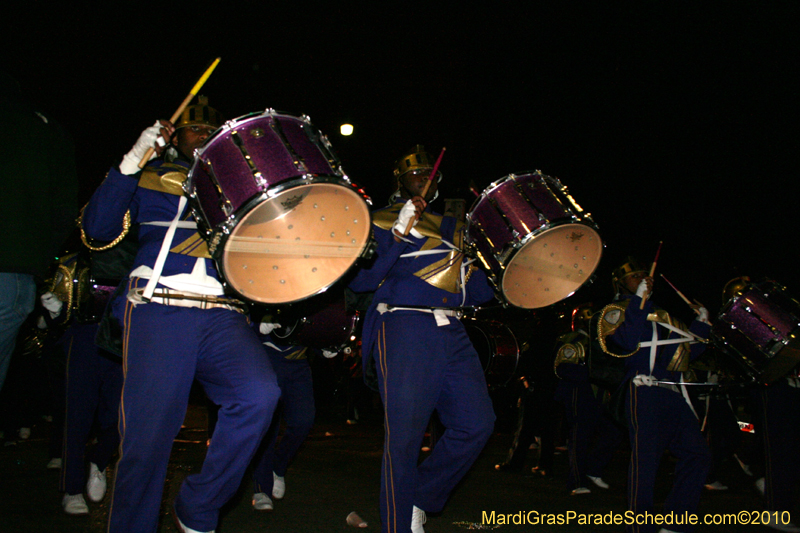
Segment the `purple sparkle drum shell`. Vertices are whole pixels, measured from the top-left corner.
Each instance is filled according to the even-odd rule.
[[[281,304],[299,301],[324,291],[348,271],[364,251],[370,240],[371,217],[366,199],[334,166],[338,164],[325,138],[305,119],[269,112],[259,115],[249,115],[227,123],[210,138],[199,152],[187,179],[186,188],[199,225],[209,243],[209,250],[218,263],[219,269],[229,288],[244,299],[266,304]]]
[[[507,302],[517,307],[533,309],[549,306],[571,295],[589,279],[599,264],[602,253],[603,243],[590,216],[584,212],[558,180],[537,172],[523,175],[510,175],[490,185],[475,202],[467,217],[467,240],[476,250],[483,263],[490,270],[493,281]]]
[[[742,294],[731,299],[720,312],[712,327],[711,334],[714,343],[735,360],[748,377],[757,382],[768,384],[788,374],[800,361],[800,353],[797,336],[800,325],[800,304],[788,295],[783,287],[773,282],[763,282],[751,286],[744,290]]]
[[[337,174],[319,148],[308,135],[319,134],[307,120],[292,116],[268,112],[263,114],[253,114],[238,118],[227,123],[214,133],[199,151],[190,173],[187,183],[190,193],[195,193],[204,218],[211,227],[225,222],[230,215],[224,211],[223,205],[229,204],[232,211],[236,211],[257,194],[265,192],[271,187],[281,182],[308,174],[333,176]],[[261,184],[254,176],[255,171],[260,174]],[[302,160],[302,167],[298,168],[297,160]]]

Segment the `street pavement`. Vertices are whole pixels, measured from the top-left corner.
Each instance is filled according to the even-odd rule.
[[[217,532],[224,533],[356,531],[346,523],[347,516],[353,511],[369,524],[365,531],[380,531],[378,500],[383,434],[380,412],[373,412],[352,426],[345,423],[344,410],[332,396],[318,401],[317,424],[287,473],[285,499],[276,502],[273,512],[256,512],[251,508],[252,486],[248,472],[236,497],[226,506]],[[494,530],[507,533],[542,532],[624,531],[622,525],[592,526],[578,525],[577,514],[623,514],[626,510],[625,485],[629,450],[622,446],[616,453],[604,478],[612,487],[608,490],[591,487],[592,493],[573,497],[566,491],[567,453],[556,455],[554,476],[544,478],[531,474],[530,468],[536,464],[536,450],[530,452],[526,469],[518,474],[496,472],[492,466],[502,461],[511,442],[510,413],[500,417],[501,425],[465,479],[461,483],[440,515],[427,518],[426,533],[458,532],[468,530]],[[0,447],[0,532],[105,532],[109,497],[102,504],[91,504],[89,516],[68,516],[61,510],[57,470],[47,470],[49,423],[43,421],[34,427],[30,438],[21,442],[7,437]],[[172,502],[182,480],[201,466],[206,448],[207,412],[203,401],[193,401],[173,449],[165,489],[158,532],[173,533]],[[749,517],[764,509],[752,482],[735,463],[723,472],[721,481],[731,488],[726,491],[704,491],[698,514],[750,512]],[[568,524],[542,525],[512,523],[519,513],[535,518],[535,513],[568,515],[571,511],[577,516]],[[673,460],[665,455],[656,490],[656,505],[662,505],[671,485]],[[771,531],[760,525],[699,525],[696,532],[748,532]],[[491,513],[509,515],[510,524],[485,524]]]

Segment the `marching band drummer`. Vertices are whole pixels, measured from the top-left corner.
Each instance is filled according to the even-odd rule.
[[[194,152],[221,123],[220,114],[204,102],[186,108],[175,126],[164,120],[144,130],[118,168],[112,168],[84,210],[82,224],[89,238],[111,242],[123,231],[127,210],[130,222],[140,224],[139,249],[130,278],[120,286],[123,290],[111,303],[113,314],[122,327],[124,386],[120,408],[120,454],[109,514],[109,532],[156,532],[164,482],[172,444],[183,422],[193,379],[199,380],[210,400],[221,406],[215,432],[200,472],[186,477],[173,505],[178,529],[186,533],[216,530],[220,509],[235,493],[246,469],[268,427],[280,395],[275,375],[254,330],[250,327],[242,303],[224,296],[218,273],[189,214],[181,187]],[[161,157],[140,172],[137,164],[154,142]]]
[[[630,258],[611,273],[618,299],[602,310],[599,326],[599,339],[604,350],[618,357],[626,357],[626,412],[631,448],[628,488],[629,509],[638,515],[653,510],[655,476],[664,451],[668,449],[678,459],[673,487],[664,505],[664,512],[674,511],[677,517],[696,510],[711,462],[711,454],[700,430],[699,422],[683,385],[683,374],[688,368],[689,362],[703,352],[705,345],[697,340],[709,336],[708,310],[698,305],[694,306],[698,316],[689,328],[662,309],[656,307],[648,297],[652,291],[653,279],[638,261]],[[628,529],[637,533],[655,530],[655,526],[634,524]],[[661,531],[691,531],[691,526],[679,523]],[[616,345],[613,352],[607,340]]]
[[[255,457],[255,465],[253,469],[254,492],[252,504],[255,511],[271,511],[274,507],[273,499],[280,500],[284,497],[286,488],[285,479],[289,465],[308,436],[313,426],[316,412],[312,371],[309,359],[311,349],[305,346],[285,344],[279,342],[270,334],[281,326],[266,316],[258,325],[259,337],[265,349],[276,375],[281,392],[281,399],[269,429]],[[323,349],[323,353],[326,358],[334,357],[337,353]],[[285,423],[285,431],[278,442],[282,418]]]
[[[440,512],[450,493],[478,456],[493,431],[495,417],[479,359],[459,318],[458,307],[477,305],[492,299],[494,295],[485,275],[463,255],[463,224],[451,217],[438,215],[428,209],[428,203],[437,196],[437,179],[428,180],[434,169],[429,155],[420,144],[396,162],[394,172],[396,189],[391,198],[391,205],[373,214],[373,232],[378,245],[374,262],[358,272],[349,287],[357,292],[375,292],[365,319],[362,341],[365,367],[373,358],[377,371],[379,388],[385,411],[385,437],[380,497],[382,532],[422,532],[427,512]],[[418,466],[419,451],[426,427],[435,409],[446,429],[429,456]],[[414,227],[406,237],[405,230],[413,220]]]

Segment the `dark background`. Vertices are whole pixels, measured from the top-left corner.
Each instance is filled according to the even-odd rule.
[[[734,276],[774,277],[798,294],[797,249],[798,70],[800,4],[786,1],[556,2],[442,2],[426,5],[379,3],[320,3],[233,2],[151,5],[54,6],[34,0],[3,16],[4,68],[20,81],[25,93],[67,126],[75,140],[84,202],[109,167],[128,150],[144,127],[171,115],[213,58],[223,59],[201,92],[229,119],[267,108],[307,115],[331,139],[351,179],[364,186],[378,207],[389,197],[393,161],[418,142],[435,156],[444,145],[442,196],[471,198],[467,186],[472,179],[480,190],[506,175],[539,169],[564,181],[577,201],[592,214],[608,247],[595,284],[580,290],[572,299],[610,299],[609,273],[629,252],[651,262],[660,240],[664,240],[659,269],[689,297],[701,299],[714,313],[720,306],[722,285]],[[689,311],[660,280],[657,298],[664,306]],[[355,124],[355,134],[347,139],[337,133],[342,122]]]

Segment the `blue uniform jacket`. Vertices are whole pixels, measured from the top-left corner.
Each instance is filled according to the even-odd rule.
[[[168,163],[162,160],[155,160],[150,162],[143,172],[135,176],[124,175],[114,168],[110,169],[106,178],[93,195],[83,214],[83,227],[87,235],[93,239],[106,242],[114,240],[122,231],[122,223],[125,212],[130,209],[132,223],[141,224],[138,235],[139,247],[133,268],[143,265],[153,268],[168,227],[143,224],[149,222],[171,222],[176,215],[182,190],[180,186],[189,169],[189,163],[179,160]],[[205,257],[207,276],[219,279],[214,262],[210,258],[205,242],[195,229],[177,228],[162,274],[166,276],[191,272],[198,257]],[[181,216],[181,220],[194,220],[188,207]]]
[[[626,308],[624,322],[609,338],[628,353],[635,350],[640,342],[650,341],[652,336],[652,322],[647,320],[648,314],[655,311],[656,307],[650,299],[646,302],[644,308],[640,310],[641,298],[635,295],[626,297],[631,300]],[[626,380],[638,374],[654,376],[658,380],[679,382],[682,372],[671,371],[667,369],[679,344],[671,344],[658,347],[654,369],[650,373],[650,347],[642,347],[633,355],[626,359]],[[688,330],[702,338],[707,338],[710,331],[710,326],[695,319]],[[690,346],[690,360],[694,360],[703,353],[706,347],[705,343],[695,343]],[[677,334],[666,329],[661,326],[657,326],[658,339],[678,338]]]
[[[463,247],[464,225],[454,218],[427,211],[415,228],[423,234],[423,238],[407,237],[410,242],[396,242],[390,229],[405,202],[399,202],[373,213],[373,233],[377,244],[376,255],[372,263],[359,271],[349,285],[354,292],[374,292],[372,303],[366,315],[363,331],[362,348],[364,357],[371,353],[378,318],[377,305],[383,303],[393,306],[405,306],[450,308],[479,305],[492,299],[495,295],[484,273],[473,264],[467,268],[471,270],[466,286],[466,298],[463,297],[458,274],[464,260]],[[407,258],[400,256],[420,250],[444,250],[448,252]],[[442,238],[458,248],[454,250],[442,242]]]

